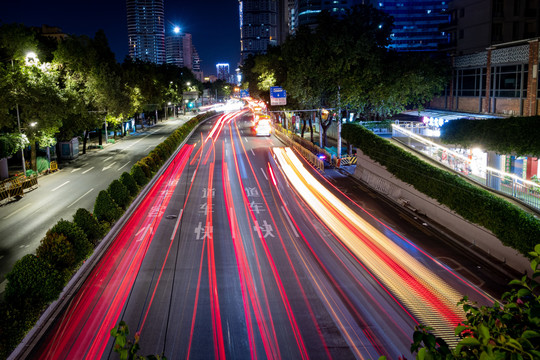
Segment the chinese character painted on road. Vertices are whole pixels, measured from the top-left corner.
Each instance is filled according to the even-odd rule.
[[[266,220],[264,220],[262,226],[257,223],[254,226],[256,232],[257,230],[257,226],[260,229],[264,238],[273,237],[275,237],[273,233],[273,227],[269,224],[268,224]]]
[[[209,194],[209,190],[210,189],[206,188],[201,189],[203,190],[203,194],[202,198],[207,198]],[[215,195],[215,188],[213,188],[211,189],[212,193],[212,197],[216,196]]]
[[[204,203],[200,205],[199,213],[206,214],[209,212],[214,212],[213,207],[213,205],[210,205],[210,208],[209,208],[207,203]],[[211,211],[208,211],[209,210]]]
[[[196,240],[204,240],[204,239],[209,237],[209,236],[213,235],[213,226],[202,226],[202,222],[199,222],[197,227],[195,228]]]
[[[258,188],[252,188],[246,187],[245,189],[248,197],[259,197],[260,195],[257,189]]]
[[[264,211],[264,208],[263,208],[261,203],[257,203],[254,201],[250,203],[250,205],[253,210],[256,214],[258,214],[262,211]]]

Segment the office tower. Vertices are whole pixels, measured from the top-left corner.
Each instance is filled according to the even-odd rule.
[[[448,23],[448,0],[444,1],[425,1],[382,0],[378,1],[372,1],[374,7],[394,17],[394,26],[391,36],[391,43],[389,47],[399,51],[437,51],[440,45],[448,44],[448,35],[440,28]]]
[[[154,63],[161,64],[165,62],[165,40],[164,17],[164,0],[127,0],[127,15],[129,54],[131,58]]]
[[[226,81],[229,81],[230,70],[229,65],[228,63],[219,63],[217,64],[216,65],[216,74],[218,79]]]
[[[269,45],[276,45],[280,43],[278,27],[280,22],[279,15],[283,8],[280,4],[285,0],[239,0],[240,26],[241,56],[243,61],[249,55],[255,55],[265,53]]]
[[[183,38],[179,28],[177,26],[171,34],[165,37],[166,53],[166,63],[175,65],[179,67],[183,67]]]
[[[367,1],[359,0],[346,0],[334,1],[312,0],[296,0],[296,8],[295,10],[296,14],[297,26],[307,25],[310,26],[316,26],[318,14],[322,11],[327,11],[337,16],[345,13],[345,11],[355,5],[364,3]]]

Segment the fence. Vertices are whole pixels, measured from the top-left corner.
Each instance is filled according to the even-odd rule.
[[[289,131],[284,129],[280,126],[275,126],[275,135],[282,141],[295,150],[310,163],[316,168],[321,171],[324,171],[324,162],[315,154],[324,154],[331,159],[331,156],[324,150],[313,144],[309,141]]]
[[[33,190],[38,184],[37,176],[33,175],[28,177],[21,176],[10,178],[0,182],[0,202],[4,201],[8,202],[13,200],[24,195],[24,190]]]

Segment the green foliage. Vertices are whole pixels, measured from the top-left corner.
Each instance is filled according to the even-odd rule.
[[[511,154],[535,156],[540,156],[540,146],[538,139],[540,136],[540,116],[534,116],[530,117],[515,117],[500,119],[470,120],[464,119],[455,120],[448,122],[441,127],[441,139],[444,143],[448,143],[460,145],[464,147],[480,147],[485,150],[492,151],[502,154]]]
[[[39,258],[43,259],[53,266],[57,270],[62,273],[66,270],[69,270],[73,268],[75,264],[75,252],[71,244],[64,235],[55,233],[48,233],[41,241],[40,246],[36,249],[36,254]]]
[[[121,183],[127,188],[131,196],[135,196],[138,193],[139,189],[137,183],[132,175],[126,172],[125,172],[121,175],[120,179]]]
[[[106,190],[102,190],[98,195],[94,207],[94,215],[98,220],[111,223],[119,219],[122,214],[122,210],[113,200],[109,194]]]
[[[24,137],[19,134],[11,134],[7,133],[5,134],[0,134],[0,159],[3,158],[8,157],[14,154],[18,151],[24,146],[28,144],[28,140]]]
[[[16,262],[12,270],[6,276],[8,281],[5,292],[5,299],[12,304],[25,300],[29,303],[35,306],[40,306],[56,299],[61,291],[64,284],[63,276],[49,264],[46,260],[39,258],[33,254],[28,254]]]
[[[8,302],[9,301],[0,302],[0,359],[7,359],[11,353],[23,339],[29,329],[31,329],[38,319],[41,313],[42,307],[40,306],[34,306],[24,299],[18,299],[18,301]]]
[[[66,220],[60,219],[52,228],[48,230],[47,235],[55,233],[64,235],[72,246],[75,253],[75,263],[77,264],[84,260],[92,253],[93,247],[83,230],[74,223]]]
[[[540,276],[540,244],[535,246],[535,250],[528,254],[532,257],[531,266],[533,273],[533,279],[528,279],[526,275],[520,279],[509,282],[514,288],[502,295],[502,304],[496,302],[491,306],[479,306],[469,303],[466,297],[458,304],[462,306],[466,314],[467,319],[461,324],[455,328],[455,335],[461,340],[453,350],[441,339],[434,336],[427,327],[419,326],[415,330],[410,352],[417,353],[416,359],[502,359],[540,359],[540,307],[539,284],[534,280]]]
[[[143,172],[145,176],[148,180],[152,178],[152,176],[153,176],[151,167],[148,165],[148,161],[144,158],[140,160],[135,164],[135,165],[139,167]]]
[[[73,221],[86,235],[89,241],[95,246],[99,240],[104,234],[104,230],[95,217],[87,210],[83,208],[79,208],[74,215]]]
[[[37,163],[37,172],[40,173],[50,168],[50,164],[46,157],[37,157],[36,161]]]
[[[144,186],[149,180],[149,179],[146,175],[143,169],[143,167],[138,164],[136,164],[132,167],[131,172],[131,174],[136,183],[140,186]]]
[[[139,340],[139,334],[135,334],[134,341],[128,340],[129,330],[127,324],[122,320],[118,325],[118,326],[112,329],[110,333],[113,338],[115,338],[114,349],[115,352],[118,353],[121,360],[140,360],[144,359],[151,360],[166,360],[166,358],[163,354],[161,355],[157,355],[141,356],[137,354],[140,349]]]
[[[382,165],[397,178],[411,185],[416,189],[441,203],[457,213],[467,220],[480,225],[493,232],[501,241],[504,245],[514,248],[526,256],[535,244],[536,239],[540,238],[540,221],[514,205],[480,188],[469,183],[458,176],[430,165],[413,155],[392,144],[388,141],[355,124],[343,124],[342,138],[358,147],[365,154]]]
[[[131,197],[128,189],[122,182],[118,180],[114,180],[109,186],[107,190],[110,196],[115,202],[119,206],[125,210],[131,201]]]
[[[163,165],[163,161],[160,156],[156,151],[151,151],[148,156],[149,157],[153,160],[154,163],[156,168],[157,168],[156,171]]]

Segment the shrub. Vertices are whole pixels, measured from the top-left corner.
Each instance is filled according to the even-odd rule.
[[[94,207],[94,214],[99,221],[103,221],[112,223],[121,217],[122,211],[110,196],[106,190],[102,190],[98,195]]]
[[[137,183],[134,178],[133,176],[126,172],[124,172],[120,177],[120,181],[128,190],[130,194],[130,195],[135,196],[138,192],[139,189]]]
[[[159,155],[157,151],[153,150],[153,151],[149,153],[148,157],[152,158],[152,159],[154,162],[156,169],[155,168],[156,172],[163,164],[163,161],[161,157]]]
[[[129,191],[119,180],[114,180],[109,186],[107,190],[112,199],[117,203],[121,208],[126,209],[130,202],[131,198]]]
[[[56,270],[46,261],[33,254],[28,254],[16,262],[12,270],[6,276],[8,281],[5,292],[5,297],[7,301],[13,304],[25,300],[34,305],[40,306],[56,299],[63,288],[64,282],[60,273]]]
[[[61,273],[74,267],[76,255],[72,245],[64,235],[55,233],[47,233],[45,237],[41,241],[40,245],[36,251],[36,255],[50,264]]]
[[[75,258],[76,264],[87,258],[87,256],[93,251],[93,247],[82,229],[80,228],[74,223],[66,220],[60,219],[46,234],[53,233],[60,234],[64,235],[71,244],[75,253]]]
[[[144,186],[148,181],[149,179],[144,172],[142,168],[139,164],[135,164],[132,168],[131,170],[131,174],[136,183],[140,186]]]
[[[42,308],[39,306],[33,306],[26,301],[26,299],[20,299],[16,303],[7,302],[7,301],[0,303],[0,359],[7,359],[11,353],[23,339],[29,329],[32,328],[40,316]]]
[[[73,218],[73,222],[84,232],[90,242],[95,246],[97,242],[104,234],[104,230],[95,217],[87,210],[83,208],[79,208],[75,214]]]
[[[138,165],[144,173],[144,174],[147,179],[148,180],[152,178],[152,170],[148,164],[146,163],[148,162],[142,161],[145,159],[142,159],[135,164],[136,165]]]
[[[146,156],[139,162],[143,163],[148,166],[151,171],[152,172],[150,173],[155,172],[159,169],[159,167],[155,162],[152,157],[148,156]],[[151,173],[150,177],[150,179],[152,175]]]

